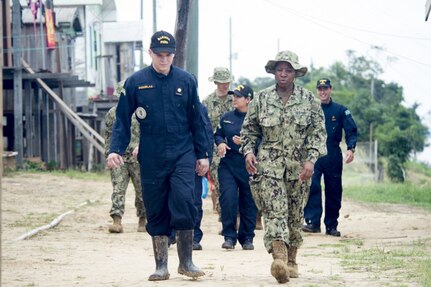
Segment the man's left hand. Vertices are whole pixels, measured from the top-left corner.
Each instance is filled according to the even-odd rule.
[[[347,150],[345,159],[345,163],[347,164],[353,161],[354,159],[354,152],[351,150]]]

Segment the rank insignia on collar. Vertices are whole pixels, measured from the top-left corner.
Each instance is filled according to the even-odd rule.
[[[229,120],[223,120],[223,122],[229,124],[233,124],[233,122]]]
[[[142,107],[138,107],[135,111],[136,117],[140,119],[145,119],[147,115],[147,114],[146,110]]]
[[[182,88],[178,87],[175,92],[175,94],[180,96],[184,93],[183,92]]]

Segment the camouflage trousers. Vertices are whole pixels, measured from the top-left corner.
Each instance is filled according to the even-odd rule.
[[[138,162],[125,162],[122,166],[117,168],[111,169],[111,180],[113,187],[113,192],[111,197],[112,203],[112,207],[110,211],[110,216],[117,215],[121,217],[123,216],[125,208],[126,191],[131,178],[134,188],[135,192],[135,201],[136,213],[138,217],[142,217],[146,218],[146,211],[143,203],[142,194],[141,182],[140,175],[140,167]]]
[[[214,191],[216,200],[215,203],[215,208],[218,214],[220,215],[221,213],[220,200],[219,201],[220,196],[220,192],[219,187],[220,187],[218,177],[218,169],[220,162],[220,157],[216,154],[214,153],[212,162],[210,168],[210,175],[212,180],[214,184]]]
[[[278,179],[261,175],[259,175],[251,181],[251,190],[257,207],[262,212],[265,230],[264,235],[264,245],[268,252],[272,253],[272,240],[281,240],[292,247],[299,247],[303,241],[301,231],[304,215],[303,210],[308,192],[310,181],[303,182],[298,180],[290,181],[283,179]]]

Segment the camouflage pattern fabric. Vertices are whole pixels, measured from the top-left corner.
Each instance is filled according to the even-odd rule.
[[[290,245],[290,247],[299,247],[303,241],[301,233],[303,218],[303,209],[306,202],[310,181],[302,182],[299,180],[289,181],[285,179],[266,178],[262,174],[251,181],[251,189],[256,205],[262,212],[265,230],[264,237],[264,245],[268,252],[271,252],[273,240],[282,240]]]
[[[113,192],[111,197],[112,201],[112,207],[110,213],[111,216],[115,215],[124,216],[125,196],[130,179],[131,179],[135,190],[135,206],[137,210],[137,217],[145,217],[146,212],[143,204],[141,183],[140,178],[140,169],[138,161],[133,156],[133,151],[136,146],[139,145],[139,124],[134,114],[132,118],[131,135],[130,143],[123,156],[124,164],[122,167],[116,168],[111,170],[111,179],[113,187]],[[105,155],[108,157],[110,140],[112,129],[116,116],[116,106],[113,106],[108,112],[105,118]]]
[[[204,100],[203,99],[203,103],[207,108],[209,117],[214,134],[221,117],[223,114],[233,109],[233,99],[231,95],[227,95],[226,99],[221,99],[217,96],[215,91]],[[215,187],[214,191],[216,196],[216,210],[219,215],[221,211],[219,201],[220,193],[219,189],[218,172],[217,172],[220,161],[220,158],[217,151],[219,151],[215,145],[213,152],[213,159],[210,168],[210,174],[213,181]]]
[[[230,72],[228,68],[222,67],[216,67],[215,69],[214,67],[213,75],[207,79],[211,82],[226,83],[230,83],[234,81],[234,77],[233,76]]]
[[[132,118],[131,133],[131,137],[129,145],[126,150],[125,154],[123,156],[123,160],[126,162],[135,162],[137,161],[133,156],[133,151],[135,147],[139,145],[139,135],[140,131],[139,124],[136,118],[135,114],[133,114]],[[105,156],[107,157],[109,153],[110,145],[110,140],[112,132],[112,128],[114,124],[116,117],[116,106],[113,106],[108,112],[105,117]]]
[[[125,199],[126,191],[131,178],[134,188],[135,192],[135,201],[136,213],[137,217],[142,218],[140,217],[146,218],[146,211],[143,203],[141,186],[140,173],[140,168],[139,164],[136,160],[135,162],[125,162],[121,167],[115,168],[111,170],[111,179],[113,187],[113,192],[111,197],[112,203],[112,207],[110,211],[110,216],[117,215],[121,217],[123,216],[125,208]]]
[[[251,188],[257,207],[262,211],[265,225],[264,241],[268,252],[271,252],[271,241],[276,240],[284,240],[289,246],[298,247],[302,244],[302,237],[300,231],[303,220],[303,210],[306,192],[309,185],[309,181],[303,183],[298,181],[303,165],[307,161],[314,163],[321,156],[326,154],[326,132],[324,122],[324,115],[319,102],[310,91],[295,85],[294,90],[286,104],[282,103],[277,93],[275,84],[274,85],[257,93],[251,102],[241,130],[241,151],[244,155],[254,151],[255,145],[258,138],[263,138],[258,150],[257,163],[257,175],[251,183]]]

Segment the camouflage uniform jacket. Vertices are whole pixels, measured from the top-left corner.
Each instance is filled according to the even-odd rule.
[[[292,94],[286,103],[282,103],[276,90],[276,84],[257,93],[251,102],[241,131],[241,139],[242,143],[241,152],[245,155],[253,151],[258,137],[262,139],[258,152],[257,163],[257,173],[274,178],[282,179],[285,174],[287,180],[297,180],[302,169],[302,165],[306,160],[314,163],[321,156],[326,155],[326,135],[324,115],[319,102],[310,91],[296,85]]]
[[[129,144],[123,157],[124,162],[136,162],[136,160],[133,156],[133,151],[136,146],[139,145],[139,133],[140,131],[138,122],[134,113],[132,117],[131,134],[131,139]],[[116,105],[110,109],[106,115],[105,120],[105,155],[108,156],[110,148],[110,140],[112,132],[112,128],[114,124],[116,117]]]
[[[233,110],[233,99],[231,95],[227,95],[227,97],[224,101],[217,96],[215,91],[209,95],[204,101],[203,99],[203,104],[207,107],[208,111],[208,113],[211,123],[213,131],[214,132],[215,132],[219,123],[221,116],[225,113],[229,111]]]

